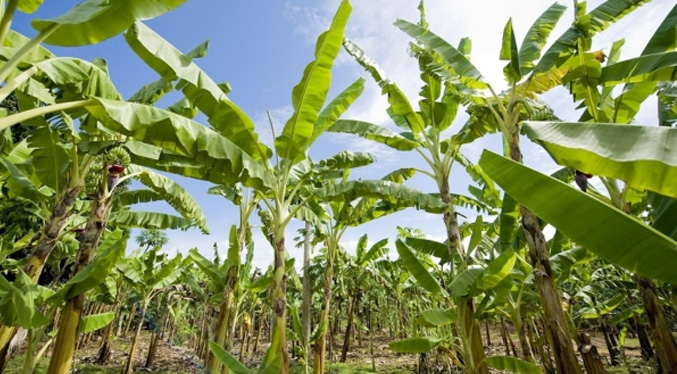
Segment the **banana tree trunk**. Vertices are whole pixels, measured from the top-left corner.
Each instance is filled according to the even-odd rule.
[[[328,246],[327,265],[325,273],[324,297],[320,313],[320,318],[318,324],[318,328],[323,329],[321,334],[314,347],[314,359],[313,374],[324,374],[325,370],[325,366],[327,342],[327,335],[331,328],[329,322],[329,311],[331,306],[334,258],[334,248],[331,244]]]
[[[340,362],[345,362],[347,358],[347,354],[350,347],[350,343],[352,338],[353,328],[354,313],[356,306],[358,302],[358,292],[357,287],[351,292],[351,296],[349,298],[349,304],[347,320],[347,324],[344,336],[344,342]]]
[[[663,309],[659,301],[656,288],[652,280],[643,276],[636,276],[638,286],[649,322],[649,326],[650,334],[653,340],[659,364],[663,374],[673,374],[677,373],[677,344],[671,332],[671,327],[668,322]]]
[[[587,374],[606,374],[606,371],[596,347],[592,344],[589,336],[582,332],[578,335],[579,351],[583,359],[584,364]]]
[[[144,323],[143,323],[145,316],[147,308],[147,301],[143,300],[143,305],[140,312],[139,319],[132,342],[130,348],[127,361],[124,372],[124,374],[132,374],[133,372],[134,358],[136,350],[136,346]]]
[[[55,245],[61,231],[71,213],[71,209],[75,201],[82,190],[84,183],[81,183],[76,186],[66,190],[55,204],[51,214],[40,232],[31,241],[36,241],[31,253],[23,270],[31,279],[33,283],[37,283],[48,257]],[[16,333],[18,328],[12,326],[0,326],[0,361],[4,360],[8,353],[7,346]]]
[[[124,330],[123,337],[127,337],[136,313],[137,305],[138,304],[134,303],[128,315],[128,319]]]
[[[606,346],[610,356],[610,362],[611,366],[618,366],[618,360],[620,353],[619,347],[618,347],[612,342],[611,333],[608,328],[604,320],[604,316],[600,316],[598,319],[600,323]]]
[[[164,312],[162,318],[160,326],[161,326],[161,331],[154,330],[152,334],[150,346],[149,347],[145,365],[147,368],[153,365],[155,354],[157,350],[157,347],[159,343],[161,334],[163,334],[167,327],[168,317],[169,313]]]
[[[285,262],[286,258],[285,240],[283,234],[275,238],[274,271],[274,278],[272,286],[272,292],[273,300],[272,309],[274,314],[271,340],[271,344],[264,358],[262,365],[268,368],[279,367],[278,373],[283,374],[289,374],[290,367],[289,362],[289,356],[287,350],[287,339],[286,335],[287,331],[286,318],[286,282],[287,278]]]
[[[103,333],[102,340],[99,350],[97,354],[97,364],[102,365],[106,363],[110,357],[111,352],[110,343],[110,338],[114,325],[115,318],[105,329]],[[118,287],[115,300],[111,310],[115,310],[118,318],[122,318],[121,308],[120,310],[119,304],[121,289]]]
[[[230,271],[227,277],[227,283],[224,294],[224,298],[221,304],[219,311],[217,333],[215,341],[219,346],[223,347],[225,342],[228,329],[228,324],[232,307],[233,289],[230,285],[232,282]],[[210,350],[209,359],[209,372],[218,374],[221,366],[221,361],[215,358]]]
[[[466,338],[466,342],[470,345],[463,349],[470,354],[465,360],[472,360],[472,365],[469,369],[470,374],[488,374],[488,368],[484,360],[485,356],[484,349],[479,326],[474,317],[475,307],[472,298],[460,298],[460,306],[462,318],[460,322],[462,333]],[[449,207],[442,216],[447,234],[449,255],[453,257],[456,250],[463,259],[466,254],[461,239],[457,216],[453,208],[449,185],[448,176],[441,176],[439,187],[441,198]]]
[[[302,327],[304,334],[304,347],[308,347],[311,330],[311,301],[312,293],[310,279],[310,269],[311,231],[312,228],[310,223],[306,222],[305,224],[304,241],[303,273],[302,311]]]
[[[71,209],[74,203],[84,186],[84,181],[74,187],[66,190],[64,192],[53,208],[50,216],[39,235],[36,245],[32,248],[30,256],[23,270],[36,284],[48,257],[55,245],[61,231],[71,213]]]
[[[581,369],[576,357],[567,323],[561,303],[561,295],[554,282],[555,277],[549,259],[549,253],[544,236],[539,226],[537,217],[524,206],[520,206],[520,211],[522,218],[522,229],[527,240],[529,257],[534,268],[534,275],[541,298],[544,311],[544,322],[547,335],[550,339],[558,374],[582,374]],[[514,133],[509,142],[510,156],[514,161],[522,163],[522,157],[520,149],[518,133]]]
[[[514,323],[520,344],[522,352],[522,358],[530,362],[535,362],[529,342],[526,335],[526,326],[521,319],[518,323]]]
[[[66,302],[51,358],[47,374],[68,374],[70,371],[77,338],[77,329],[82,313],[87,293],[83,293],[72,298]],[[78,274],[92,261],[100,238],[107,225],[112,203],[112,197],[100,189],[95,197],[89,219],[81,240],[74,275]]]

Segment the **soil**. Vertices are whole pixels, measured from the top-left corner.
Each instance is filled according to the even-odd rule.
[[[419,356],[410,354],[398,354],[390,350],[388,343],[394,340],[387,334],[375,335],[373,343],[375,371],[372,371],[372,363],[368,335],[364,334],[361,346],[359,340],[355,339],[347,358],[347,364],[342,364],[337,362],[340,355],[343,336],[336,336],[332,354],[328,359],[329,367],[328,373],[373,373],[408,374],[417,372]],[[134,368],[137,373],[176,374],[205,374],[201,359],[196,357],[191,349],[171,344],[167,341],[161,341],[157,349],[154,365],[150,367],[144,367],[151,335],[149,331],[142,331],[137,347]],[[131,339],[116,338],[112,343],[111,357],[105,366],[94,364],[101,340],[94,340],[85,347],[77,351],[73,364],[75,374],[118,374],[126,362]],[[628,368],[635,372],[651,373],[650,363],[642,362],[637,339],[626,339],[625,353],[627,358],[627,366],[610,368],[609,373],[629,373]],[[498,330],[491,330],[492,344],[486,348],[488,355],[506,355]],[[256,368],[269,344],[265,343],[260,345],[257,352],[244,357],[242,361],[250,368]],[[430,355],[426,361],[430,372],[445,372],[448,364],[435,355]],[[608,353],[602,336],[593,335],[592,341],[607,364]],[[19,374],[23,357],[16,357],[10,363],[5,374]],[[293,364],[293,373],[303,373],[303,360],[299,357],[290,357]],[[44,358],[36,369],[36,373],[44,372],[49,358]],[[237,357],[240,347],[237,340],[230,352]],[[519,352],[519,344],[516,336],[512,338]],[[483,330],[483,339],[487,338]],[[265,340],[265,333],[261,340]],[[252,340],[250,348],[254,345]]]

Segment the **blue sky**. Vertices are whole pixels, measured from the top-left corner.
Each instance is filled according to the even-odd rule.
[[[271,138],[265,111],[270,111],[279,130],[291,114],[291,90],[301,77],[304,66],[312,60],[316,37],[328,26],[340,0],[270,1],[224,1],[190,0],[177,10],[145,23],[185,53],[206,39],[211,41],[207,56],[195,62],[217,82],[229,81],[233,90],[229,97],[245,111],[257,124],[261,139],[269,142]],[[498,60],[503,26],[511,15],[519,43],[529,26],[552,2],[539,0],[502,1],[492,0],[430,0],[426,2],[427,16],[432,30],[453,44],[466,35],[473,40],[472,60],[492,86],[503,88],[502,62]],[[354,9],[346,33],[379,63],[414,103],[419,87],[416,62],[407,54],[408,37],[391,24],[398,18],[414,21],[418,19],[417,0],[352,0]],[[237,210],[223,198],[205,193],[212,184],[178,177],[178,181],[196,198],[206,214],[212,235],[204,236],[197,230],[168,231],[170,242],[166,249],[185,251],[196,246],[206,255],[211,255],[214,241],[225,251],[229,227],[237,221]],[[98,45],[76,48],[48,47],[59,56],[72,56],[90,60],[95,57],[107,58],[112,79],[124,97],[128,97],[143,85],[157,79],[157,75],[134,54],[120,35]],[[377,159],[377,164],[352,172],[353,178],[376,179],[398,167],[424,167],[415,153],[398,153],[370,142],[344,136],[322,136],[310,151],[313,159],[326,158],[344,149],[373,152]],[[635,57],[673,4],[674,0],[655,0],[619,22],[597,38],[593,49],[609,48],[612,42],[621,38],[627,39],[621,58]],[[367,78],[366,90],[344,118],[361,119],[393,128],[385,112],[386,103],[378,87],[351,58],[342,52],[335,65],[333,85],[330,98],[359,77]],[[408,210],[348,231],[344,238],[344,246],[350,250],[363,233],[368,233],[372,242],[387,237],[394,238],[396,225],[420,228],[432,238],[442,239],[444,235],[441,217],[412,210]],[[31,38],[35,33],[30,26],[30,19],[57,17],[79,1],[48,1],[33,15],[17,14],[12,27]],[[562,119],[577,119],[569,94],[563,89],[557,89],[543,97]],[[530,145],[525,139],[525,158],[529,164],[547,173],[556,167],[542,149]],[[465,147],[462,152],[475,161],[484,147],[501,152],[500,137],[492,136]],[[257,229],[255,265],[264,268],[272,261],[272,251]],[[471,180],[456,166],[451,179],[452,190],[465,194]],[[553,41],[571,24],[573,3],[567,1],[568,10],[551,36]],[[637,120],[643,124],[655,124],[655,106],[647,102]],[[292,241],[300,224],[292,224],[288,230],[287,245],[292,256],[300,256]],[[434,191],[435,185],[419,175],[409,185],[426,191]],[[461,112],[450,131],[458,129],[467,117]],[[156,204],[141,209],[169,209]],[[475,212],[465,212],[469,220],[474,220]],[[589,10],[602,2],[589,1]],[[165,100],[158,105],[169,105],[173,100]]]

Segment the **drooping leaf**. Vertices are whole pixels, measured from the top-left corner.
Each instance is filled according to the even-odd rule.
[[[185,2],[187,0],[118,0],[114,1],[104,0],[87,0],[80,3],[61,16],[46,20],[33,20],[31,24],[38,31],[43,31],[56,26],[56,30],[51,33],[44,42],[47,44],[65,46],[78,46],[98,43],[120,33],[129,27],[137,20],[144,20],[151,19],[173,10]]]
[[[442,213],[446,208],[446,204],[440,199],[431,195],[427,194],[393,182],[379,180],[373,181],[363,180],[324,185],[326,186],[316,189],[313,192],[319,197],[328,199],[332,201],[342,201],[349,202],[361,197],[378,198],[396,205],[409,207],[413,207],[424,210],[431,213]]]
[[[613,85],[621,83],[637,83],[667,81],[673,80],[677,72],[677,52],[659,52],[634,58],[603,67],[599,78],[599,82],[604,85]]]
[[[478,266],[470,266],[458,274],[450,284],[449,288],[453,296],[458,297],[464,297],[470,295],[474,292],[473,287],[478,278],[479,278],[483,275],[484,269]]]
[[[156,108],[139,104],[99,99],[100,105],[87,106],[87,110],[91,113],[108,128],[138,140],[162,148],[163,155],[167,154],[168,161],[189,162],[186,173],[188,177],[198,177],[210,180],[222,179],[222,184],[228,180],[232,183],[239,181],[248,186],[261,189],[272,184],[272,177],[262,166],[236,145],[224,137],[200,124],[184,117]],[[209,179],[211,174],[218,174],[218,178]],[[173,166],[170,162],[167,167],[171,172]],[[180,156],[172,159],[171,153]]]
[[[677,215],[677,199],[668,197],[654,193],[649,193],[648,196],[653,212],[653,214],[651,226],[657,230],[672,238],[673,240],[677,241],[677,225],[674,224],[674,220]]]
[[[254,123],[238,106],[233,103],[213,80],[192,61],[191,57],[185,55],[142,23],[136,22],[125,34],[125,38],[134,51],[153,69],[167,81],[180,80],[177,86],[191,102],[206,115],[209,122],[220,134],[237,144],[246,152],[255,159],[268,159],[272,154],[269,149],[258,141]]]
[[[218,285],[222,286],[224,283],[226,273],[219,269],[217,265],[207,259],[198,252],[197,248],[194,248],[189,251],[189,255],[193,261],[203,273],[209,277],[211,281]]]
[[[407,237],[406,240],[406,244],[417,250],[428,255],[431,255],[441,259],[444,262],[448,262],[450,258],[448,245],[440,242],[428,239],[421,238]]]
[[[464,85],[474,88],[484,88],[485,84],[482,76],[478,69],[460,52],[450,44],[435,34],[420,26],[403,20],[397,20],[394,25],[402,30],[410,36],[437,53],[445,64],[447,68],[451,69],[459,78]]]
[[[481,290],[489,290],[499,284],[512,270],[516,261],[516,254],[511,250],[507,250],[491,262],[482,275],[476,281],[477,288]]]
[[[195,221],[195,224],[201,229],[203,233],[208,234],[209,230],[203,211],[197,202],[186,190],[173,180],[169,178],[145,168],[131,164],[128,168],[128,172],[133,173],[139,173],[136,177],[140,182],[160,195],[163,199],[186,219]]]
[[[370,153],[360,152],[341,151],[337,154],[327,159],[322,160],[318,163],[321,167],[333,170],[340,169],[349,169],[369,165],[376,161],[374,157]]]
[[[541,366],[510,356],[493,356],[484,358],[484,362],[488,365],[498,370],[519,374],[542,374]]]
[[[37,308],[36,303],[39,293],[39,289],[27,275],[21,270],[13,283],[8,282],[4,275],[0,275],[0,322],[7,326],[20,326],[26,328],[36,328],[48,322],[48,320]]]
[[[315,59],[306,66],[302,79],[294,88],[292,92],[292,105],[295,111],[285,125],[282,132],[275,140],[275,147],[278,154],[283,158],[291,160],[296,160],[304,155],[311,142],[315,128],[315,124],[318,119],[328,93],[331,82],[331,71],[334,61],[340,50],[346,24],[352,8],[348,0],[343,0],[340,5],[329,29],[318,38],[315,51]]]
[[[410,338],[399,340],[389,343],[390,349],[396,352],[401,353],[427,353],[433,349],[443,341],[437,338],[429,337],[413,337],[415,338]]]
[[[677,265],[677,242],[609,205],[572,187],[527,167],[492,153],[485,150],[479,164],[508,194],[577,243],[612,263],[643,275],[668,282],[677,283],[677,274],[673,271]]]
[[[93,314],[82,317],[78,326],[78,333],[82,334],[98,330],[106,326],[112,322],[115,316],[115,312],[104,312],[106,313]]]
[[[236,374],[251,374],[254,372],[249,369],[241,363],[233,356],[225,350],[219,346],[216,342],[210,342],[210,349],[216,358],[220,361],[231,371]]]
[[[330,132],[353,134],[371,140],[378,142],[392,148],[402,151],[412,150],[418,146],[417,143],[406,138],[397,133],[380,126],[366,122],[354,120],[339,120],[326,130]]]
[[[187,229],[193,226],[193,222],[182,217],[158,212],[136,211],[129,211],[123,210],[112,213],[109,220],[109,224],[116,227],[125,228],[137,228],[162,230],[169,229]]]
[[[56,191],[61,191],[65,186],[67,172],[70,166],[71,160],[67,151],[63,146],[57,133],[47,126],[43,126],[32,130],[27,139],[27,143],[31,149],[31,163],[35,170],[35,174],[41,182]]]
[[[610,177],[624,181],[636,188],[647,189],[677,198],[677,153],[669,151],[677,142],[677,130],[665,127],[580,123],[559,123],[555,122],[545,123],[528,122],[522,127],[529,138],[541,144],[550,154],[557,163],[588,173]]]
[[[422,311],[418,318],[417,322],[422,325],[428,327],[435,327],[447,325],[458,321],[458,315],[455,313],[448,310],[440,309],[431,309]]]
[[[415,112],[410,102],[398,86],[388,78],[382,69],[378,66],[374,60],[348,38],[344,38],[343,45],[348,53],[355,58],[357,62],[367,70],[382,90],[382,94],[387,95],[389,106],[388,110],[397,125],[413,132],[417,133],[423,130],[424,124],[419,114]]]
[[[396,249],[404,265],[423,288],[436,295],[444,294],[444,292],[437,280],[433,277],[409,248],[405,243],[398,239],[396,242]]]

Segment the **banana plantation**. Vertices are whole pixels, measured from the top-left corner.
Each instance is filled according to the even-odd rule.
[[[440,33],[424,1],[408,4],[418,17],[389,20],[406,44],[390,46],[402,61],[413,62],[415,90],[389,77],[389,61],[379,61],[362,38],[351,38],[353,7],[367,6],[356,0],[331,1],[332,15],[312,37],[314,49],[295,70],[289,114],[279,124],[270,112],[262,122],[232,99],[242,87],[231,89],[228,69],[204,71],[198,66],[208,52],[207,42],[182,51],[151,26],[183,7],[186,0],[86,0],[51,18],[41,16],[43,0],[1,0],[0,31],[0,373],[209,373],[213,374],[336,373],[513,373],[526,374],[677,373],[677,7],[672,0],[654,0],[669,11],[652,13],[622,33],[646,30],[649,39],[623,53],[625,35],[608,37],[604,32],[618,21],[654,4],[641,0],[574,1],[570,4],[538,2],[538,16],[523,24],[503,14],[495,51],[460,34]],[[127,78],[111,73],[116,59],[68,57],[113,37],[153,75],[138,84],[133,95],[122,94],[114,84]],[[180,229],[198,236],[219,231],[227,240],[212,247],[179,250],[172,248],[171,231]],[[355,116],[352,107],[368,87],[377,87],[383,101],[382,122]],[[315,157],[327,138],[367,144],[366,149],[385,149],[399,160],[395,165],[336,141],[330,157]],[[196,196],[209,194],[236,213],[210,223]],[[473,54],[491,57],[498,71],[486,71]],[[559,114],[551,100],[571,102],[575,110]],[[539,167],[532,157],[539,151],[557,168]],[[338,80],[337,67],[349,66],[356,75]],[[429,217],[392,226],[391,217]],[[30,20],[30,34],[13,28]]]

